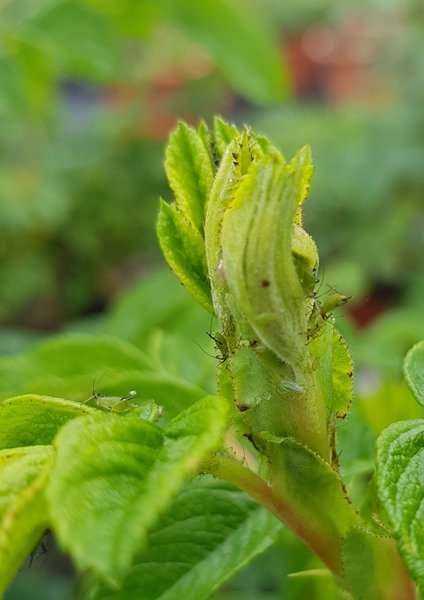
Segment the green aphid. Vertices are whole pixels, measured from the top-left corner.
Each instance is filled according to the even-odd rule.
[[[299,385],[295,382],[289,379],[287,379],[282,381],[281,386],[285,390],[297,393],[304,393],[305,389],[301,386]]]
[[[245,129],[242,133],[240,137],[240,141],[238,143],[238,147],[237,151],[232,153],[234,166],[238,169],[240,175],[242,176],[246,174],[250,163],[254,160],[254,156],[252,150],[253,145],[251,136],[250,129]]]
[[[320,312],[321,316],[325,319],[328,314],[332,312],[337,308],[343,305],[351,299],[351,297],[343,295],[339,293],[334,293],[325,299],[320,308]]]
[[[221,333],[217,332],[213,335],[207,332],[207,334],[215,343],[215,349],[219,352],[219,356],[216,357],[222,362],[224,362],[228,359],[229,351],[228,344],[225,337]]]
[[[138,396],[137,392],[134,390],[130,391],[126,396],[113,396],[101,395],[97,392],[93,390],[93,394],[88,399],[85,403],[88,404],[90,403],[95,405],[102,410],[105,410],[117,413],[125,413],[133,410],[137,405],[131,402],[130,400]]]

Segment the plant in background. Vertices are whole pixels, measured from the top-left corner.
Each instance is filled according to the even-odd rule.
[[[65,321],[104,306],[134,266],[157,262],[154,228],[157,198],[166,185],[161,168],[162,138],[179,114],[211,114],[228,103],[234,92],[259,105],[281,101],[288,92],[288,77],[280,56],[277,34],[258,1],[205,0],[201,6],[194,0],[170,0],[163,3],[147,0],[140,3],[113,0],[108,4],[94,0],[55,0],[28,7],[25,2],[6,2],[1,8],[0,39],[0,153],[3,161],[0,176],[0,278],[9,282],[0,289],[0,323],[20,322],[34,328],[51,329]],[[221,23],[231,23],[231,28],[223,28]]]
[[[353,371],[350,354],[330,312],[346,299],[336,292],[321,301],[317,293],[318,254],[315,244],[302,227],[302,210],[313,170],[308,147],[302,149],[288,163],[266,138],[216,120],[210,130],[202,123],[197,131],[181,123],[171,136],[166,153],[166,171],[175,196],[174,204],[161,203],[158,225],[160,244],[169,264],[191,295],[219,321],[215,334],[218,395],[205,394],[200,371],[197,385],[189,385],[164,365],[160,339],[154,333],[153,348],[140,349],[115,337],[70,335],[44,342],[21,357],[1,361],[0,449],[0,581],[2,590],[48,526],[83,575],[83,596],[92,599],[206,599],[245,564],[272,544],[284,523],[322,560],[327,575],[334,578],[346,598],[384,600],[416,598],[414,579],[422,593],[422,533],[419,503],[424,486],[420,480],[422,420],[393,424],[379,437],[376,475],[361,503],[354,507],[340,473],[336,441],[337,421],[346,417],[351,403]],[[404,363],[408,382],[420,403],[424,394],[422,345],[416,346]],[[97,377],[109,367],[107,391],[114,396],[112,404],[105,401],[105,392],[97,389],[90,407],[82,390],[87,374]],[[168,302],[158,286],[150,304]],[[190,352],[181,343],[174,355],[185,358]],[[24,396],[8,397],[13,388]],[[115,325],[124,316],[115,313]],[[113,410],[122,403],[125,411]]]

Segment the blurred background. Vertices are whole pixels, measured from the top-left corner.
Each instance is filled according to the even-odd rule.
[[[0,352],[4,369],[45,337],[61,331],[108,332],[142,346],[153,330],[182,337],[206,343],[204,316],[165,271],[154,232],[159,196],[171,199],[163,171],[163,151],[167,136],[180,117],[195,125],[201,118],[210,123],[215,114],[268,135],[288,158],[303,144],[311,143],[316,170],[305,210],[305,225],[318,244],[321,262],[321,294],[333,288],[353,298],[339,313],[339,325],[351,347],[356,367],[356,398],[348,427],[339,427],[342,465],[353,495],[360,496],[371,474],[374,438],[389,422],[421,415],[402,381],[401,365],[405,352],[424,335],[424,8],[420,0],[284,0],[139,0],[0,0]],[[287,573],[317,566],[311,556],[286,532],[281,543],[215,596],[221,600],[339,598],[330,580],[287,577]],[[24,568],[7,595],[8,600],[75,598],[70,566],[48,548],[40,552]],[[190,342],[185,369],[199,376],[199,364],[206,361],[212,382],[215,364]],[[164,304],[152,315],[152,301],[170,290],[173,304]]]

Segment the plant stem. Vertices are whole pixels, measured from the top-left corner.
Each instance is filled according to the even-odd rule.
[[[225,480],[246,492],[272,513],[296,534],[323,562],[335,576],[343,577],[343,571],[341,547],[342,540],[337,538],[331,539],[310,527],[309,523],[302,519],[293,506],[283,497],[276,495],[270,485],[258,475],[244,466],[238,461],[222,456],[218,456],[203,465],[203,471]]]

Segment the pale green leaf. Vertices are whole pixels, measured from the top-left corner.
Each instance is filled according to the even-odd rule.
[[[0,594],[2,594],[11,579],[38,541],[49,524],[47,504],[44,497],[44,489],[48,475],[52,467],[54,452],[52,446],[36,446],[27,448],[0,450]]]
[[[377,440],[377,483],[379,496],[386,510],[394,535],[397,539],[400,551],[412,576],[424,595],[424,506],[423,502],[424,492],[424,421],[423,419],[395,423],[384,430]]]
[[[267,346],[282,360],[291,364],[299,362],[299,357],[303,355],[306,341],[305,296],[293,262],[291,250],[293,221],[297,207],[299,191],[303,178],[302,166],[299,156],[287,165],[282,158],[262,158],[252,163],[247,174],[235,192],[230,206],[224,215],[221,239],[223,254],[224,269],[228,286],[241,310],[260,339]]]
[[[25,446],[50,445],[59,430],[67,421],[76,417],[96,413],[95,409],[73,402],[45,396],[29,395],[23,395],[5,400],[0,403],[0,448],[13,448]]]
[[[314,169],[312,162],[311,150],[309,145],[305,145],[298,154],[299,164],[303,174],[298,189],[298,206],[295,219],[296,225],[302,225],[303,217],[303,204],[309,195],[310,187],[310,181],[312,177]]]
[[[214,178],[214,168],[209,148],[205,147],[204,140],[196,131],[181,121],[178,126],[170,136],[165,155],[165,167],[170,186],[174,193],[176,205],[188,223],[196,228],[199,232],[203,232],[203,226],[206,204]]]
[[[206,600],[220,586],[252,559],[272,544],[283,526],[275,518],[243,493],[222,482],[214,481],[207,477],[186,486],[176,497],[168,514],[162,517],[149,534],[146,551],[138,555],[119,591],[109,590],[99,583],[89,595],[90,600],[122,600],[130,598],[141,600],[173,600],[178,597],[187,600]]]
[[[304,265],[304,268],[310,271],[316,271],[318,267],[318,254],[316,245],[312,238],[308,235],[304,229],[295,223],[294,226],[292,238],[292,251],[295,259],[300,265]]]
[[[60,543],[69,552],[80,569],[91,569],[105,579],[115,583],[123,576],[133,560],[135,552],[144,544],[147,530],[152,527],[187,477],[196,472],[202,460],[219,447],[226,424],[227,402],[217,397],[206,397],[193,405],[174,419],[164,434],[155,424],[137,419],[126,418],[106,413],[74,420],[61,429],[55,443],[58,455],[49,490],[52,520]]]
[[[404,365],[404,373],[408,384],[417,401],[422,405],[424,405],[424,341],[419,342],[410,349],[405,358]]]
[[[175,204],[171,205],[161,201],[157,224],[157,233],[162,251],[168,263],[183,285],[196,300],[210,312],[213,312],[206,262],[204,241],[200,233],[178,210]]]
[[[212,133],[213,139],[214,148],[216,155],[216,159],[218,163],[221,161],[227,147],[231,142],[234,139],[239,136],[239,132],[237,128],[233,125],[226,122],[222,119],[217,116],[214,120]]]
[[[333,392],[331,404],[331,410],[335,412],[338,417],[344,417],[348,412],[352,400],[353,390],[353,362],[346,342],[336,328],[333,328],[332,345],[332,376]]]
[[[233,155],[237,150],[237,140],[233,140],[226,148],[214,180],[207,206],[205,222],[205,240],[206,254],[214,308],[220,321],[225,321],[226,292],[225,279],[222,262],[222,251],[220,241],[220,237],[222,226],[222,220],[230,202],[233,193],[239,183],[234,173],[234,160]]]

